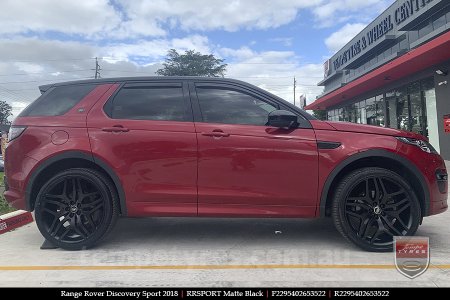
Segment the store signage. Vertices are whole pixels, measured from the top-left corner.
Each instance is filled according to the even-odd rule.
[[[445,133],[450,133],[450,114],[448,115],[444,115],[444,129]]]
[[[406,0],[399,5],[398,7],[376,24],[369,27],[360,34],[360,38],[355,41],[342,51],[333,61],[333,66],[335,71],[340,69],[344,65],[358,56],[369,48],[388,33],[393,30],[395,25],[399,25],[415,15],[419,11],[424,9],[432,0]],[[325,74],[326,77],[329,74]]]

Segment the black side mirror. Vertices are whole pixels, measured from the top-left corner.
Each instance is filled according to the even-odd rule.
[[[291,112],[284,110],[276,110],[269,113],[268,118],[267,126],[269,126],[281,128],[288,128],[286,129],[294,128],[298,126],[298,119],[297,115]]]

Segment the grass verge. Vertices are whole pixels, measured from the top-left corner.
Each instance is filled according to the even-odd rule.
[[[3,179],[4,173],[2,172],[0,172],[0,215],[1,215],[17,210],[13,208],[9,206],[9,205],[3,196],[4,186]]]

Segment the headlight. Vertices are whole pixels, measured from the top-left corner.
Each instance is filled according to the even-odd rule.
[[[397,139],[398,140],[406,144],[413,145],[420,148],[423,152],[438,154],[437,152],[431,144],[425,141],[411,138],[401,137],[396,137]]]
[[[23,133],[26,128],[25,126],[11,126],[10,131],[9,129],[9,133],[8,142],[9,142],[18,137]]]

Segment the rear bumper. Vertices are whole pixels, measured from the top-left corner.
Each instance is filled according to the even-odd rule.
[[[29,208],[26,202],[26,188],[27,182],[32,171],[37,165],[38,161],[25,155],[21,156],[17,155],[10,155],[14,150],[14,140],[11,146],[11,143],[6,149],[5,172],[5,176],[4,180],[5,184],[5,189],[4,196],[6,200],[12,206],[18,209],[30,211],[30,206]]]
[[[29,211],[25,204],[25,199],[24,194],[23,194],[18,191],[10,190],[4,192],[4,196],[8,203],[16,209],[25,210]]]
[[[24,193],[17,190],[15,190],[11,189],[8,183],[8,179],[5,175],[3,179],[3,180],[5,188],[4,196],[8,203],[14,207],[18,209],[24,210],[26,209]]]

